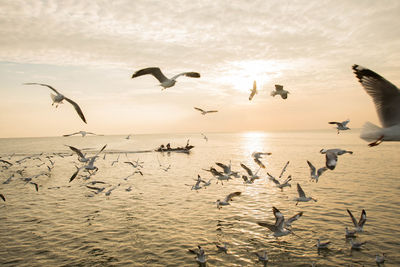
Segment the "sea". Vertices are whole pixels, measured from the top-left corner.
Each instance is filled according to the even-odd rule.
[[[129,139],[121,135],[0,139],[0,157],[13,165],[1,163],[0,192],[7,201],[0,200],[0,266],[200,266],[189,250],[201,246],[207,256],[206,266],[263,266],[254,253],[266,251],[269,258],[268,266],[332,266],[376,266],[375,254],[386,253],[385,266],[400,266],[400,142],[385,142],[375,147],[368,147],[366,142],[359,138],[358,129],[338,133],[333,129],[317,131],[206,133],[208,141],[199,133],[183,134],[135,134]],[[225,181],[211,180],[211,185],[192,191],[198,175],[206,182],[214,176],[208,171],[211,166],[221,171],[216,162],[232,165],[232,170],[247,174],[240,164],[244,164],[261,176],[252,184],[245,184],[241,177]],[[271,207],[276,207],[287,219],[302,210],[303,215],[291,225],[293,233],[276,239],[267,228],[259,226],[257,222],[276,222]],[[340,148],[354,152],[339,156],[336,168],[323,173],[318,182],[311,181],[307,159],[318,168],[325,166],[325,156],[319,152],[323,149]],[[367,218],[363,232],[357,233],[356,242],[366,242],[360,250],[352,250],[349,239],[345,239],[345,227],[355,229],[347,210],[348,208],[358,220],[364,208]],[[74,180],[69,181],[77,169],[84,166],[68,146],[79,148],[88,157],[97,155],[94,164],[99,170],[91,175],[81,169]],[[185,146],[188,140],[195,147],[188,153],[154,151],[159,145],[170,143],[172,147]],[[292,177],[291,186],[280,190],[267,177],[267,172],[277,178],[288,161],[288,165],[280,180]],[[318,200],[296,204],[297,184],[309,195]],[[216,202],[233,192],[242,192],[228,205],[217,209]],[[261,159],[267,168],[260,169],[251,156],[253,152],[271,152]],[[316,246],[317,239],[331,242],[328,249],[318,250]],[[216,246],[227,243],[227,253],[219,252]],[[98,153],[105,144],[105,150]]]

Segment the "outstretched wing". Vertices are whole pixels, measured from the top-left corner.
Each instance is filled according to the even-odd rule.
[[[82,120],[86,123],[87,123],[83,113],[81,109],[77,103],[72,100],[68,98],[64,97],[65,100],[71,104],[72,104],[72,105]]]
[[[333,122],[327,122],[330,124],[337,124],[338,125],[342,123],[339,122],[335,122],[331,121]]]
[[[270,180],[274,182],[275,184],[280,185],[280,183],[277,179],[267,172],[267,176],[268,175]]]
[[[354,225],[356,228],[358,225],[358,224],[356,220],[353,215],[349,209],[347,209],[348,214],[349,214]]]
[[[250,169],[245,165],[243,163],[239,164],[241,165],[241,167],[245,169],[247,173],[251,176],[253,176],[253,172],[250,170],[252,169]]]
[[[316,173],[316,169],[311,162],[307,160],[308,166],[309,164],[310,172],[311,176],[314,176]]]
[[[224,170],[224,173],[228,173],[230,170],[230,168],[226,165],[222,163],[216,162],[216,165],[220,167]]]
[[[283,168],[280,175],[279,174],[279,179],[280,179],[286,170],[287,166],[289,165],[290,161],[288,161]]]
[[[398,88],[378,74],[374,72],[369,69],[362,67],[358,65],[353,65],[352,68],[358,80],[361,84],[365,90],[372,98],[376,108],[377,113],[383,127],[389,127],[400,123],[400,92]]]
[[[299,183],[297,183],[297,191],[299,195],[299,197],[306,197],[305,193],[301,187]]]
[[[344,126],[344,127],[351,121],[348,119],[345,121],[341,122],[342,126]]]
[[[296,214],[288,219],[287,218],[286,224],[288,225],[292,225],[290,224],[300,218],[303,214],[303,212],[300,212]]]
[[[65,137],[71,136],[76,134],[80,134],[80,132],[74,132],[76,133],[66,134],[62,136]]]
[[[232,198],[236,196],[240,196],[241,194],[241,192],[232,192],[234,193],[229,193],[231,194],[227,195],[224,201],[226,202],[230,202],[228,201],[232,200]]]
[[[215,113],[219,111],[217,110],[208,110],[210,111],[206,111],[206,113]]]
[[[257,224],[263,227],[265,227],[269,229],[270,231],[275,232],[278,230],[278,229],[275,224],[272,224],[264,222],[257,222]]]
[[[317,172],[318,177],[322,175],[328,168],[324,167],[320,168],[319,168]]]
[[[361,228],[365,223],[366,221],[366,213],[364,209],[363,208],[362,213],[359,220],[358,224]]]
[[[200,78],[200,74],[196,72],[184,72],[179,74],[178,74],[174,76],[170,79],[174,80],[178,79],[177,78],[181,76],[185,76],[193,78]]]
[[[282,91],[283,90],[283,86],[281,85],[275,84],[275,87],[276,91]]]
[[[162,83],[163,82],[169,79],[161,72],[160,68],[156,67],[150,67],[148,68],[142,69],[134,73],[131,78],[139,77],[140,76],[150,74],[154,76],[158,81]]]
[[[24,83],[24,85],[38,85],[45,86],[49,88],[55,92],[55,93],[60,94],[56,89],[49,85],[40,83]]]
[[[67,146],[81,158],[84,158],[84,156],[82,152],[78,149],[72,146],[65,145]]]
[[[193,108],[201,112],[205,112],[203,109],[196,107]]]

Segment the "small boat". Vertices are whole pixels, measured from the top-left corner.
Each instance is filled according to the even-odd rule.
[[[157,152],[174,152],[185,153],[189,153],[192,148],[194,148],[194,146],[190,145],[189,146],[183,147],[169,148],[169,149],[165,147],[163,148],[160,147],[155,150]]]

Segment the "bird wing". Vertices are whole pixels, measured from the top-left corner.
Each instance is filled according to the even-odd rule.
[[[3,194],[0,194],[0,198],[4,201],[6,201],[6,200]]]
[[[127,162],[129,161],[123,163],[129,164],[134,167],[137,167],[131,162]]]
[[[257,158],[254,158],[254,160],[259,166],[260,167],[265,169],[265,165]]]
[[[2,162],[6,164],[9,164],[11,167],[13,164],[5,160],[0,159],[0,162]]]
[[[348,120],[341,122],[342,126],[344,126],[344,127],[350,122],[349,118]]]
[[[280,185],[280,183],[277,179],[267,172],[267,176],[268,175],[270,180],[274,182],[275,184]]]
[[[40,83],[24,83],[24,85],[38,85],[45,86],[49,88],[55,92],[55,93],[60,94],[56,89],[49,85]]]
[[[366,213],[364,209],[363,208],[362,213],[359,220],[358,225],[359,226],[361,227],[365,224],[366,220]]]
[[[196,107],[193,108],[201,112],[205,112],[203,109]]]
[[[230,168],[226,165],[222,163],[216,162],[216,165],[220,167],[224,170],[224,173],[228,173],[230,170]]]
[[[297,191],[299,195],[299,197],[305,197],[306,196],[304,192],[299,183],[297,183]]]
[[[77,168],[77,169],[73,175],[71,177],[69,181],[70,182],[71,182],[75,179],[78,174],[80,170],[80,168]]]
[[[318,177],[322,175],[328,168],[324,167],[320,168],[319,168],[317,172]]]
[[[77,154],[80,158],[84,158],[84,156],[82,152],[80,152],[82,151],[72,146],[69,146],[67,145],[71,150]]]
[[[356,228],[358,225],[358,224],[356,220],[353,215],[349,209],[347,209],[348,214],[349,214],[354,225]]]
[[[76,134],[80,134],[80,132],[76,132],[74,133],[62,135],[65,137],[71,136]]]
[[[139,77],[140,76],[150,74],[154,76],[158,81],[162,83],[163,82],[169,79],[161,72],[160,68],[156,67],[151,67],[149,68],[142,69],[138,71],[137,71],[133,74],[131,78]]]
[[[264,222],[257,222],[257,224],[263,227],[265,227],[269,229],[270,231],[275,232],[278,230],[277,226],[274,224],[272,224]]]
[[[292,178],[290,174],[285,181],[284,180],[283,184],[286,184],[292,180]]]
[[[275,223],[276,226],[280,224],[281,221],[284,221],[284,217],[283,215],[276,207],[272,207],[273,213],[275,217],[276,220]]]
[[[224,201],[226,202],[230,202],[228,201],[232,200],[232,198],[236,196],[240,196],[241,194],[241,192],[232,192],[234,193],[229,193],[231,194],[227,195]]]
[[[303,212],[300,212],[296,214],[288,219],[287,218],[287,223],[290,224],[300,218],[303,214]]]
[[[193,78],[200,78],[200,74],[196,72],[185,72],[178,74],[174,76],[170,79],[175,80],[180,76],[185,76]]]
[[[283,90],[283,86],[281,85],[275,84],[275,90],[278,91],[282,91]]]
[[[361,84],[365,90],[372,98],[379,118],[383,127],[389,127],[400,123],[400,90],[394,85],[388,81],[378,74],[370,70],[371,69],[364,68],[358,65],[353,65],[352,68],[358,80]]]
[[[207,111],[204,112],[208,113],[215,113],[219,111],[217,110],[211,110]]]
[[[307,160],[308,166],[309,164],[310,172],[311,176],[314,176],[316,173],[316,169],[311,162]]]
[[[283,168],[280,175],[279,174],[279,179],[280,179],[286,170],[287,166],[289,165],[290,161],[288,161]]]
[[[65,100],[71,104],[72,104],[72,105],[82,120],[86,123],[87,123],[83,113],[81,109],[77,103],[72,100],[68,98],[64,97]]]
[[[335,124],[339,125],[341,123],[339,122],[335,122],[331,121],[333,122],[327,122],[330,124]]]
[[[241,167],[245,169],[247,173],[251,176],[253,176],[253,172],[250,170],[252,169],[250,169],[245,165],[243,163],[239,164],[241,165]]]

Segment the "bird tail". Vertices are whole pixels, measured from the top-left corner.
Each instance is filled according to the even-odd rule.
[[[50,96],[53,101],[54,103],[55,101],[55,99],[56,95],[55,95],[51,93],[50,92]]]
[[[376,140],[382,136],[383,134],[383,129],[375,125],[370,122],[366,122],[363,126],[360,134],[360,138],[364,139],[362,140],[371,141]]]

